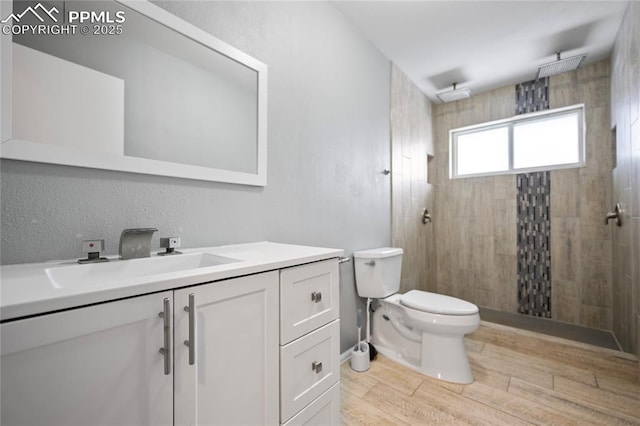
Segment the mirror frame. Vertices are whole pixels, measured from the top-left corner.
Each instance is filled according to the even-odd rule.
[[[0,34],[0,90],[2,94],[0,107],[1,131],[0,158],[100,169],[210,181],[259,186],[266,186],[267,182],[267,66],[261,62],[163,9],[145,0],[113,0],[193,40],[257,72],[258,89],[257,94],[257,173],[249,173],[169,162],[129,156],[108,155],[91,152],[84,152],[61,146],[15,139],[11,138],[12,80],[12,36]],[[0,16],[7,16],[13,10],[13,1],[2,0],[0,4]]]

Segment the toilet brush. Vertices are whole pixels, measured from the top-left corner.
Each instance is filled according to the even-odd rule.
[[[358,309],[357,314],[358,341],[355,347],[352,352],[351,357],[351,368],[355,371],[359,372],[363,372],[368,370],[370,365],[369,348],[367,344],[361,340],[362,328],[362,314],[361,309]]]

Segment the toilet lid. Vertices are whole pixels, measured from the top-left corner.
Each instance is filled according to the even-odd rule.
[[[478,313],[478,307],[471,303],[454,297],[417,290],[411,290],[401,296],[400,300],[401,304],[410,308],[425,312],[448,315],[470,315]]]

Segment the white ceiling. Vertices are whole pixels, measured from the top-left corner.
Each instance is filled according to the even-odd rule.
[[[556,59],[556,51],[562,51],[561,58],[587,53],[587,57],[582,65],[602,60],[609,56],[624,14],[629,1],[482,1],[333,1],[334,5],[350,20],[431,99],[437,102],[436,93],[451,89],[452,83],[458,82],[458,87],[469,87],[474,94],[509,85],[536,79],[538,66]]]

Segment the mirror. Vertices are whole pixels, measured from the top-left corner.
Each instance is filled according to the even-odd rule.
[[[151,3],[137,0],[99,1],[51,1],[15,0],[2,3],[2,146],[0,156],[4,158],[262,186],[266,185],[266,96],[267,66]]]

